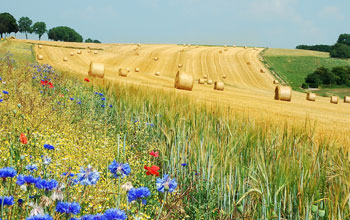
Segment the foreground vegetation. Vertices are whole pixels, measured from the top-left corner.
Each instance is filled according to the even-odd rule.
[[[204,106],[180,96],[158,90],[121,84],[109,84],[102,80],[75,78],[68,74],[55,71],[50,66],[25,65],[13,60],[9,53],[0,63],[0,100],[0,149],[1,204],[1,218],[27,218],[31,215],[46,214],[58,219],[89,219],[89,215],[95,215],[95,219],[163,219],[269,219],[277,218],[300,219],[330,218],[345,219],[350,215],[349,190],[349,168],[347,146],[337,146],[326,137],[319,139],[313,136],[314,124],[307,123],[301,128],[286,123],[285,127],[253,120],[228,111],[217,106]],[[160,179],[167,173],[172,180],[168,184]],[[117,163],[124,164],[119,170]],[[25,181],[21,175],[28,176]]]
[[[305,52],[306,56],[303,55],[303,51],[284,50],[276,49],[269,49],[263,53],[264,61],[270,69],[274,72],[293,88],[295,90],[302,91],[301,87],[304,82],[307,75],[311,74],[318,68],[322,66],[330,69],[334,67],[345,66],[350,66],[350,60],[345,60],[330,58],[326,53],[316,52]],[[334,95],[339,95],[335,89]],[[322,89],[318,92],[322,93]]]

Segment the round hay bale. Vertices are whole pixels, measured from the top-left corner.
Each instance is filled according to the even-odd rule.
[[[221,50],[218,52],[221,54],[224,52]]]
[[[344,103],[350,103],[350,96],[344,96]]]
[[[247,49],[247,46],[244,46],[244,49]]]
[[[127,77],[128,72],[129,72],[127,67],[125,70],[122,68],[121,68],[118,70],[119,76],[126,77]]]
[[[266,72],[262,69],[260,69],[260,73],[264,73]]]
[[[39,60],[43,60],[43,55],[39,54],[37,56],[38,61]]]
[[[223,76],[223,79],[226,79],[227,77],[227,75],[225,73]]]
[[[194,79],[192,74],[188,74],[178,71],[175,78],[175,82],[174,86],[176,89],[187,90],[192,91],[192,90],[194,83]]]
[[[199,84],[205,84],[206,80],[204,78],[200,78],[198,81]]]
[[[274,84],[279,84],[278,80],[274,80],[273,83]]]
[[[68,61],[68,58],[67,57],[63,57],[63,61],[66,61],[64,62]]]
[[[98,54],[98,52],[96,51],[94,51],[94,54]]]
[[[126,71],[129,72],[130,72],[130,68],[128,67],[126,67]]]
[[[38,45],[38,48],[41,49],[42,49],[42,45]]]
[[[228,51],[228,48],[225,48],[224,51]]]
[[[9,39],[17,39],[13,36],[10,36]]]
[[[139,43],[136,45],[139,47],[141,47],[141,44]]]
[[[212,85],[213,83],[213,81],[209,79],[208,78],[207,83],[208,85]]]
[[[155,73],[156,76],[160,76],[160,72],[158,71],[156,72]]]
[[[91,61],[90,63],[90,67],[89,70],[88,75],[92,76],[97,77],[103,78],[104,76],[104,74],[105,70],[104,65],[103,63],[99,63]]]
[[[70,56],[74,56],[74,53],[72,52],[71,51]]]
[[[139,72],[141,70],[139,68],[135,68],[135,72]]]
[[[223,91],[224,89],[224,83],[220,81],[216,81],[214,84],[214,90],[218,90]]]
[[[233,45],[233,48],[236,48],[236,45]]]
[[[306,100],[311,101],[316,101],[316,95],[317,94],[308,92],[306,98]]]
[[[158,57],[154,57],[154,61],[158,61],[160,59]]]
[[[197,46],[196,44],[196,48],[199,48],[198,44]]]
[[[338,96],[331,96],[330,101],[330,103],[334,104],[338,104]]]
[[[183,64],[178,64],[178,68],[182,68],[183,66]]]
[[[275,91],[275,95],[274,99],[276,100],[287,101],[291,101],[291,97],[292,93],[291,87],[287,86],[283,86],[279,85],[277,87],[276,85]]]
[[[82,52],[83,51],[79,50],[78,49],[77,54],[82,54]]]
[[[205,78],[203,79],[205,79],[209,78],[208,77],[207,73],[206,75],[205,73],[203,77]]]
[[[247,65],[251,65],[251,64],[248,60]]]

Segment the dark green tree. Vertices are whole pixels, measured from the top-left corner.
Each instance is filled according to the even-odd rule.
[[[338,38],[338,39],[337,43],[342,44],[346,44],[344,45],[350,46],[350,34],[340,34]]]
[[[87,38],[85,41],[85,43],[93,43],[93,40],[91,38]]]
[[[58,26],[60,27],[56,27],[49,30],[48,35],[49,39],[56,41],[75,42],[83,42],[83,39],[81,35],[77,33],[74,29],[64,26]]]
[[[336,58],[350,58],[350,46],[346,45],[347,44],[336,43],[333,47],[330,53],[330,56]]]
[[[340,67],[336,67],[332,68],[331,72],[337,76],[336,81],[337,85],[350,85],[350,67],[347,67],[344,66]]]
[[[9,13],[5,12],[6,13],[0,13],[0,33],[2,38],[3,36],[3,34],[6,33],[13,33],[11,32],[17,33],[19,30],[17,22],[15,18]]]
[[[93,43],[102,43],[98,40],[94,40]]]
[[[40,40],[43,34],[46,33],[47,29],[46,31],[46,24],[43,22],[36,22],[32,27],[32,31],[37,34],[38,34],[39,38],[39,40]]]
[[[32,20],[30,18],[26,17],[21,17],[18,22],[19,26],[19,32],[24,33],[25,33],[26,39],[28,39],[27,34],[28,33],[32,33],[31,24],[32,26]]]
[[[314,74],[310,74],[305,78],[305,82],[312,88],[318,88],[321,83],[321,81],[318,75]]]

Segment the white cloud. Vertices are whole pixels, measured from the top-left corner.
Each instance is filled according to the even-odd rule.
[[[322,18],[331,19],[335,19],[339,21],[343,21],[345,18],[345,16],[344,16],[339,8],[335,6],[326,6],[328,7],[324,7],[319,13],[319,16]]]

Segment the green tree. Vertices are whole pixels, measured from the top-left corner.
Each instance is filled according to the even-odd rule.
[[[32,20],[30,18],[26,17],[21,17],[18,22],[19,26],[19,32],[24,33],[25,33],[26,39],[28,39],[27,34],[28,33],[32,33],[31,24],[32,26]]]
[[[102,43],[98,40],[94,40],[93,43]]]
[[[91,38],[87,38],[85,41],[85,43],[93,43],[93,40]]]
[[[2,38],[3,36],[3,34],[6,33],[13,33],[11,32],[17,33],[19,30],[17,22],[15,18],[9,13],[5,12],[6,13],[0,13],[0,33]]]
[[[347,44],[336,43],[333,47],[330,53],[330,56],[336,58],[350,58],[350,46],[345,45]]]
[[[346,44],[344,45],[350,46],[350,34],[340,34],[338,38],[338,39],[337,43],[342,44]]]
[[[46,24],[43,22],[36,22],[32,27],[32,31],[37,34],[38,34],[39,38],[39,40],[40,40],[43,34],[46,33],[47,29],[46,31]]]
[[[49,39],[57,41],[74,42],[83,42],[83,39],[81,35],[77,33],[74,29],[64,26],[58,26],[60,27],[56,27],[49,30],[48,35]]]

